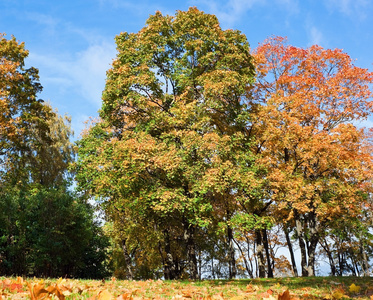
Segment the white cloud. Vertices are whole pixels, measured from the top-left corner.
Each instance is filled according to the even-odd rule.
[[[373,120],[372,118],[368,118],[368,119],[360,121],[357,121],[353,122],[354,125],[360,128],[364,127],[367,128],[373,128]]]
[[[153,14],[157,11],[161,11],[164,15],[168,14],[170,15],[174,15],[175,11],[171,10],[168,9],[167,6],[163,6],[160,4],[156,2],[148,2],[148,3],[141,1],[133,1],[113,0],[98,0],[99,4],[102,6],[110,6],[115,9],[125,9],[129,11],[134,14],[141,16],[152,14]]]
[[[109,68],[112,61],[115,57],[115,44],[103,43],[97,45],[93,45],[77,55],[77,59],[72,67],[73,73],[72,75],[81,88],[81,95],[87,99],[96,103],[101,103],[101,94],[105,85],[106,72]]]
[[[315,26],[311,26],[308,30],[309,32],[310,44],[313,45],[322,45],[324,41],[323,35],[321,31],[317,28]]]
[[[283,9],[284,9],[288,12],[293,14],[298,13],[299,13],[300,10],[298,0],[276,0],[277,4]]]
[[[110,67],[112,60],[116,55],[114,40],[113,43],[103,42],[89,46],[83,51],[77,53],[72,57],[68,57],[56,54],[38,54],[31,52],[27,60],[29,65],[36,66],[39,70],[41,83],[44,87],[42,94],[38,96],[47,101],[51,102],[53,107],[57,108],[61,114],[67,114],[72,116],[72,127],[75,133],[75,138],[78,138],[82,130],[85,126],[83,121],[87,120],[89,115],[93,116],[97,115],[97,111],[101,106],[101,98],[102,92],[105,86],[106,72]]]
[[[360,19],[364,19],[367,17],[366,10],[369,5],[371,5],[371,1],[369,0],[327,0],[326,3],[328,8],[333,11],[337,10],[341,13],[354,18],[358,17]]]
[[[244,14],[256,4],[264,4],[263,0],[230,0],[224,5],[215,1],[203,0],[195,0],[189,2],[193,5],[203,5],[207,7],[209,13],[216,15],[219,20],[224,26],[229,27],[233,26],[242,16]]]
[[[214,0],[216,1],[208,0],[191,0],[188,2],[192,5],[196,5],[198,8],[202,7],[206,7],[206,12],[211,13],[217,16],[223,27],[230,27],[234,26],[237,22],[241,21],[241,18],[245,15],[247,11],[251,9],[255,6],[270,7],[272,8],[274,6],[280,10],[284,11],[288,14],[294,14],[299,13],[299,7],[298,0],[269,0],[234,0],[222,1]]]
[[[52,55],[30,53],[29,60],[31,63],[39,68],[41,75],[41,79],[44,86],[53,86],[57,87],[60,93],[73,89],[84,99],[96,105],[101,102],[101,94],[105,84],[106,72],[110,67],[113,58],[115,58],[115,47],[114,43],[102,42],[99,44],[93,44],[83,51],[76,53],[73,58],[69,58]]]

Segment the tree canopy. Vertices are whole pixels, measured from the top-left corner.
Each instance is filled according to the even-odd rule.
[[[29,53],[14,37],[6,39],[4,35],[0,35],[0,274],[5,275],[66,276],[99,277],[106,275],[105,260],[106,256],[104,248],[109,243],[94,218],[94,211],[87,199],[70,190],[72,173],[67,169],[75,158],[75,152],[71,137],[70,118],[60,116],[50,105],[37,97],[42,89],[36,67],[25,68],[25,60]]]
[[[352,224],[357,224],[370,206],[369,198],[372,176],[371,135],[367,130],[358,128],[354,122],[362,121],[372,112],[371,93],[372,73],[354,66],[349,56],[339,50],[327,50],[317,46],[304,49],[286,45],[284,38],[274,37],[264,42],[252,54],[245,36],[236,30],[222,30],[215,16],[190,8],[187,12],[179,11],[173,16],[166,16],[158,12],[147,20],[146,26],[137,33],[122,33],[116,37],[118,54],[108,73],[99,120],[93,123],[78,143],[77,179],[80,188],[101,201],[108,219],[115,228],[113,232],[124,253],[127,277],[137,277],[136,270],[162,271],[165,278],[171,279],[186,276],[194,279],[201,275],[202,259],[211,264],[210,275],[215,273],[214,258],[219,266],[225,264],[228,277],[234,277],[243,271],[254,277],[253,270],[261,277],[274,275],[274,269],[283,264],[274,251],[278,235],[271,232],[271,228],[282,228],[292,257],[292,271],[297,274],[292,244],[291,233],[297,240],[301,250],[302,276],[314,275],[316,248],[336,226],[335,220],[350,218]],[[236,265],[240,258],[244,264]],[[252,265],[253,256],[257,266]]]
[[[295,248],[299,248],[302,276],[314,276],[317,270],[317,257],[324,256],[330,265],[332,275],[370,274],[373,249],[372,234],[373,130],[359,126],[373,113],[372,91],[373,73],[355,66],[349,55],[338,49],[330,50],[316,45],[306,48],[290,46],[282,37],[269,38],[252,51],[244,34],[237,30],[222,30],[216,16],[191,8],[171,16],[156,12],[137,33],[123,32],[116,37],[117,55],[108,71],[99,118],[91,122],[75,145],[71,142],[72,132],[69,116],[61,117],[51,105],[37,98],[42,89],[36,67],[26,68],[25,61],[29,52],[15,39],[0,35],[0,273],[8,275],[101,277],[108,275],[111,267],[115,275],[135,279],[153,278],[180,279],[255,277],[273,277],[277,275],[298,275]],[[101,225],[90,203],[94,198],[104,213],[105,224]],[[283,246],[288,246],[290,259],[276,253]]]

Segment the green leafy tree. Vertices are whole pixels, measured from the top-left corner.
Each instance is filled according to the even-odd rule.
[[[8,41],[3,35],[0,35],[0,112],[0,185],[10,180],[16,185],[22,176],[25,178],[29,167],[31,167],[29,157],[33,150],[29,147],[33,142],[35,137],[34,133],[37,132],[41,139],[47,140],[48,126],[47,122],[52,114],[50,107],[45,105],[42,100],[38,100],[36,95],[43,89],[39,82],[38,70],[33,67],[26,69],[24,61],[28,54],[24,47],[24,43],[18,43],[14,37]]]
[[[93,124],[78,143],[77,179],[81,189],[100,199],[109,219],[113,221],[120,230],[129,252],[136,248],[157,256],[162,263],[165,278],[170,279],[187,276],[193,279],[198,278],[197,258],[198,246],[196,241],[205,235],[204,228],[222,222],[227,226],[228,244],[232,238],[232,226],[226,221],[246,200],[245,209],[249,208],[247,195],[260,188],[253,165],[254,158],[250,151],[251,135],[246,126],[250,104],[244,99],[246,87],[254,81],[254,68],[246,37],[237,30],[221,30],[216,16],[205,14],[194,7],[185,12],[178,11],[175,16],[165,16],[158,12],[147,20],[147,25],[137,33],[123,33],[116,37],[118,53],[108,74],[100,114],[101,120]],[[158,249],[157,253],[148,248]],[[232,256],[231,267],[235,263]],[[138,236],[138,232],[146,233]]]
[[[68,171],[69,164],[74,160],[75,152],[70,141],[72,134],[69,117],[62,117],[43,101],[36,98],[41,89],[37,68],[25,68],[25,62],[28,52],[22,43],[17,42],[15,38],[7,39],[0,34],[0,273],[7,275],[17,274],[21,275],[52,276],[78,276],[100,277],[108,273],[104,264],[106,258],[104,249],[108,242],[99,226],[94,221],[93,209],[87,203],[86,199],[69,191],[72,173]]]

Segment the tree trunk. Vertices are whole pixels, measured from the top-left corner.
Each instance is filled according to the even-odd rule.
[[[290,255],[291,261],[292,266],[293,276],[298,277],[298,273],[295,259],[294,252],[292,244],[290,237],[288,228],[284,224],[283,229],[285,234],[286,240],[288,247]]]
[[[202,252],[203,251],[199,250],[198,257],[198,280],[201,280],[202,278],[202,262],[203,264]]]
[[[257,247],[256,251],[258,263],[258,277],[261,278],[265,278],[265,264],[264,260],[263,251],[264,248],[262,240],[261,232],[260,230],[256,230],[256,241]]]
[[[233,231],[231,227],[229,225],[227,229],[228,247],[229,265],[229,279],[231,279],[235,278],[237,273],[235,257],[235,251],[233,241]]]
[[[122,248],[125,261],[127,270],[127,277],[129,280],[133,280],[133,274],[131,266],[132,262],[130,255],[129,255],[125,239],[123,239],[122,242]]]
[[[252,277],[253,279],[253,274],[252,269],[249,268],[249,264],[248,263],[245,255],[243,251],[241,246],[239,244],[234,238],[233,240],[236,244],[240,252],[245,264],[245,267],[251,279]]]
[[[307,266],[308,276],[315,276],[315,267],[316,253],[316,249],[319,239],[319,235],[316,233],[314,233],[311,237],[309,246],[308,251],[308,264]]]
[[[319,231],[319,227],[316,216],[315,211],[314,213],[313,211],[309,213],[308,218],[309,235],[310,235],[307,245],[308,259],[307,272],[308,270],[308,276],[315,276],[315,271],[316,251],[317,245],[319,242],[320,238]]]
[[[176,267],[173,256],[171,252],[171,246],[169,234],[168,230],[164,230],[165,248],[166,258],[165,256],[164,263],[164,276],[166,280],[171,280],[178,279],[178,277]]]
[[[250,241],[248,237],[246,237],[247,247],[247,257],[248,259],[250,264],[251,270],[253,270],[253,266],[252,259],[250,257]],[[255,242],[254,244],[254,248],[253,250],[255,254]],[[252,272],[251,274],[253,275]]]
[[[263,243],[265,251],[267,263],[267,274],[268,278],[273,278],[273,272],[271,264],[271,259],[269,251],[269,245],[268,241],[267,230],[265,229],[262,230]]]
[[[368,259],[365,248],[363,243],[361,241],[361,249],[363,261],[363,269],[362,267],[364,274],[364,276],[368,276],[368,277],[370,276],[369,267]]]
[[[302,275],[303,277],[307,277],[308,276],[307,261],[307,255],[306,246],[305,242],[303,238],[303,230],[302,225],[300,220],[296,220],[296,229],[298,237],[299,244],[301,255],[301,263]]]
[[[337,271],[335,263],[333,257],[332,253],[326,240],[324,238],[324,243],[325,244],[321,243],[320,244],[326,253],[326,254],[328,258],[332,276],[336,276],[337,275]]]
[[[197,280],[198,278],[198,269],[196,253],[196,247],[194,239],[194,234],[195,228],[191,225],[186,222],[184,224],[184,240],[186,244],[187,256],[189,267],[190,272],[189,277],[193,280]]]
[[[344,267],[343,257],[343,253],[340,252],[340,249],[338,252],[338,260],[339,270],[339,274],[337,275],[341,276],[343,275]]]

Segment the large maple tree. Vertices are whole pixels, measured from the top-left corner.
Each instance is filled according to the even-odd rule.
[[[257,151],[261,153],[260,161],[267,167],[271,198],[275,204],[274,214],[285,226],[294,225],[301,252],[302,276],[314,275],[316,248],[326,228],[346,216],[358,218],[364,211],[371,208],[367,196],[372,190],[372,136],[370,130],[358,126],[359,122],[364,121],[373,112],[372,93],[369,86],[373,81],[373,73],[354,65],[350,57],[338,49],[333,50],[325,49],[316,45],[304,49],[287,45],[284,38],[275,37],[266,41],[257,48],[254,54],[257,66],[257,82],[250,92],[251,98],[261,104],[255,120],[258,135]]]
[[[158,12],[149,18],[146,26],[137,33],[123,33],[116,37],[118,55],[108,73],[100,115],[102,120],[94,125],[79,143],[78,180],[81,187],[104,200],[107,213],[121,226],[127,251],[136,248],[138,244],[150,254],[155,247],[159,247],[158,255],[163,264],[165,278],[176,278],[181,276],[184,268],[190,278],[197,278],[197,239],[202,240],[207,228],[215,227],[220,222],[225,222],[228,248],[231,254],[231,277],[235,276],[232,228],[224,220],[228,220],[237,208],[236,195],[248,193],[257,186],[252,183],[257,181],[249,148],[250,136],[246,131],[247,105],[242,102],[247,86],[254,82],[254,68],[246,37],[238,31],[221,29],[215,16],[206,14],[193,7],[186,12],[178,11],[175,16],[165,16]]]
[[[348,215],[353,223],[371,207],[367,195],[371,192],[372,172],[371,131],[356,125],[372,113],[371,93],[372,73],[354,65],[350,57],[339,50],[329,50],[314,46],[304,49],[287,45],[283,38],[272,38],[260,45],[251,56],[245,36],[238,31],[221,29],[216,17],[192,8],[185,12],[178,11],[175,16],[165,16],[158,12],[149,18],[145,26],[137,33],[122,33],[116,37],[118,53],[108,73],[99,120],[91,125],[78,143],[77,179],[81,189],[100,200],[124,252],[129,277],[135,276],[132,265],[162,270],[165,278],[172,279],[186,275],[194,279],[198,277],[197,256],[214,257],[214,246],[207,247],[206,241],[212,241],[225,252],[219,259],[228,261],[229,277],[234,277],[237,271],[234,233],[255,240],[259,276],[273,276],[273,256],[267,232],[276,220],[283,229],[291,247],[290,233],[295,232],[301,251],[302,276],[314,275],[316,248],[327,232],[335,227],[336,221]]]

